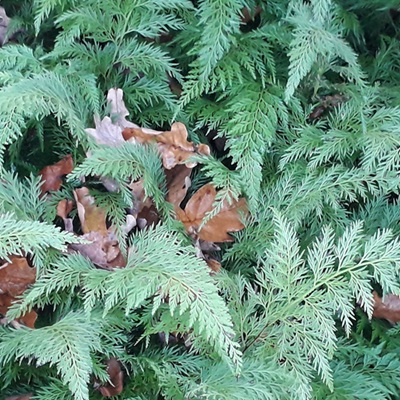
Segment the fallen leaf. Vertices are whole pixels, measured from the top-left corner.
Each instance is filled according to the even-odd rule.
[[[22,394],[13,396],[9,396],[4,399],[6,400],[29,400],[33,397],[33,393],[25,393],[27,394]]]
[[[207,184],[200,188],[192,197],[188,202],[184,210],[180,209],[177,210],[177,218],[183,222],[188,233],[199,239],[210,242],[229,242],[234,240],[228,233],[238,231],[244,228],[240,213],[247,214],[247,209],[246,202],[243,198],[238,201],[233,201],[230,205],[225,201],[219,213],[212,218],[198,231],[205,215],[213,209],[213,204],[217,194],[215,187],[211,184]]]
[[[73,244],[69,246],[70,250],[76,251],[88,258],[95,264],[103,268],[126,267],[126,262],[120,250],[117,237],[113,231],[113,228],[107,229],[106,216],[104,210],[94,204],[95,200],[89,193],[88,188],[84,187],[74,190],[74,195],[76,200],[81,227],[84,234],[80,237],[89,243],[82,244]]]
[[[253,12],[251,14],[250,11],[247,7],[242,8],[241,13],[241,19],[242,23],[248,23],[254,20],[254,18],[262,12],[262,8],[260,6],[256,6]]]
[[[184,165],[178,165],[173,168],[174,169],[166,170],[165,171],[168,192],[167,195],[166,200],[172,204],[178,208],[185,197],[189,188],[190,188],[191,182],[190,177],[192,170]]]
[[[171,169],[176,165],[185,163],[187,167],[192,168],[198,164],[196,162],[186,163],[190,157],[196,154],[209,155],[210,151],[209,147],[205,144],[195,145],[187,140],[188,134],[185,125],[179,122],[173,124],[170,131],[163,132],[141,127],[125,119],[129,114],[123,99],[123,90],[114,88],[109,90],[107,97],[110,107],[110,113],[111,117],[106,117],[102,120],[95,116],[95,128],[89,128],[84,130],[95,139],[96,143],[111,146],[118,146],[125,141],[142,144],[153,142],[157,143],[163,162],[164,168]]]
[[[113,147],[118,146],[124,142],[124,139],[122,135],[122,129],[120,126],[113,124],[110,117],[106,117],[102,120],[99,119],[96,115],[94,119],[95,123],[95,128],[88,128],[84,131],[94,138],[97,144],[107,145]]]
[[[4,8],[0,6],[0,47],[7,42],[7,32],[8,26],[10,22],[10,18],[7,16]]]
[[[63,219],[65,230],[69,232],[73,232],[73,222],[72,218],[68,218],[68,214],[72,211],[73,205],[73,201],[68,199],[64,199],[59,202],[57,206],[57,210],[56,214]]]
[[[126,267],[126,262],[121,253],[116,235],[111,232],[107,232],[107,234],[103,234],[94,231],[82,235],[81,238],[91,243],[79,244],[73,244],[69,245],[69,249],[78,252],[92,261],[92,262],[100,267],[108,269],[109,268]]]
[[[133,204],[130,210],[130,214],[137,220],[139,215],[144,208],[149,208],[153,205],[152,200],[148,197],[146,197],[144,188],[143,183],[143,179],[133,182],[131,182],[128,186],[131,190],[133,197]]]
[[[218,273],[221,269],[222,267],[220,263],[216,260],[208,256],[204,256],[206,257],[204,258],[207,264],[214,273]]]
[[[60,201],[59,202],[57,206],[57,216],[61,217],[61,218],[65,219],[67,218],[69,213],[72,211],[73,207],[73,201],[68,199],[64,199]]]
[[[44,167],[39,173],[42,177],[43,185],[42,183],[41,189],[42,193],[50,191],[55,191],[59,190],[62,184],[62,177],[72,172],[73,168],[73,161],[71,155],[66,155],[63,159],[56,163],[56,164]]]
[[[94,198],[89,194],[88,188],[82,187],[74,190],[74,196],[76,201],[78,212],[79,217],[83,233],[86,234],[90,232],[97,232],[105,236],[108,232],[106,224],[106,217],[105,212],[101,208],[96,206]]]
[[[125,140],[142,144],[153,142],[157,143],[162,159],[164,168],[168,170],[173,168],[179,164],[185,164],[187,168],[192,168],[198,164],[196,162],[186,163],[187,160],[192,156],[196,154],[209,155],[210,151],[209,147],[205,144],[195,145],[187,140],[188,136],[187,130],[184,124],[180,122],[176,122],[171,126],[171,130],[163,132],[146,130],[142,128],[126,128],[122,133]]]
[[[159,149],[162,156],[164,168],[169,169],[173,168],[176,165],[185,163],[192,155],[197,154],[210,155],[210,150],[208,146],[203,144],[197,146],[187,140],[188,136],[187,130],[184,124],[176,121],[171,127],[171,131],[167,131],[155,138],[159,144]],[[197,165],[196,161],[191,163],[186,163],[187,168],[192,168]]]
[[[36,278],[36,269],[30,267],[25,257],[9,256],[10,262],[7,262],[0,267],[0,313],[6,315],[9,308],[19,295],[21,295],[29,286],[35,282]],[[30,327],[33,328],[37,317],[36,311],[31,311],[16,320]]]
[[[389,294],[385,295],[383,299],[378,295],[376,291],[373,292],[374,302],[374,306],[373,317],[378,318],[385,319],[391,323],[395,323],[400,322],[400,296]]]
[[[96,381],[96,387],[104,397],[110,397],[115,396],[119,394],[123,391],[123,373],[121,369],[120,364],[116,358],[112,357],[107,362],[107,372],[109,376],[109,383],[102,384]]]
[[[110,114],[111,118],[114,123],[122,128],[139,128],[139,126],[125,119],[129,115],[129,111],[127,109],[123,100],[123,90],[119,88],[113,88],[109,90],[107,96],[107,100],[110,106]]]

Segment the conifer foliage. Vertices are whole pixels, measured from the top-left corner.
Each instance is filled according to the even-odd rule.
[[[400,317],[400,176],[400,69],[400,9],[397,1],[307,0],[67,0],[3,1],[0,11],[0,390],[2,399],[85,400],[109,397],[122,400],[157,399],[266,399],[395,399],[400,391],[399,327]]]

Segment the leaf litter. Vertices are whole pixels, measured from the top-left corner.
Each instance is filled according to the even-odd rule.
[[[211,273],[217,273],[221,268],[221,264],[213,255],[221,248],[215,243],[224,242],[231,242],[235,239],[229,234],[244,229],[243,221],[248,212],[245,199],[241,198],[230,203],[224,201],[213,216],[207,220],[207,215],[213,211],[218,198],[218,190],[210,183],[203,185],[188,199],[188,189],[192,186],[191,177],[193,169],[198,163],[191,158],[197,155],[210,155],[210,147],[205,144],[195,144],[188,140],[188,133],[184,124],[180,122],[173,123],[169,131],[158,131],[141,127],[127,120],[129,113],[123,101],[123,93],[121,89],[110,89],[107,97],[111,115],[103,118],[94,117],[95,127],[86,129],[86,133],[94,140],[97,145],[112,147],[117,147],[128,141],[142,147],[155,142],[163,164],[167,190],[166,199],[173,207],[176,219],[182,223],[187,233],[192,239],[196,253],[209,267]],[[148,225],[160,223],[161,217],[151,198],[146,197],[142,179],[133,182],[127,183],[132,195],[132,207],[126,210],[126,221],[124,226],[114,226],[108,222],[105,210],[98,206],[88,187],[83,185],[73,191],[74,201],[70,199],[63,199],[58,202],[56,214],[63,222],[65,230],[78,234],[84,243],[69,245],[68,252],[78,252],[90,260],[99,268],[110,270],[126,267],[126,260],[121,250],[127,243],[120,243],[121,238],[116,232],[123,232],[127,236],[132,229],[144,229]],[[27,258],[10,255],[11,262],[0,265],[0,313],[5,316],[9,307],[36,279],[36,269],[29,266]],[[50,199],[53,192],[59,191],[63,184],[63,178],[73,170],[72,155],[68,155],[53,165],[44,167],[40,172],[42,179],[41,195]],[[108,383],[97,382],[95,385],[102,395],[107,397],[119,394],[123,387],[123,375],[118,360],[111,358],[107,363]],[[33,328],[38,315],[34,310],[11,322],[17,328],[21,324]],[[99,180],[108,192],[118,192],[119,186],[108,177],[102,175]],[[1,323],[8,323],[7,318],[2,318]],[[19,398],[31,398],[29,393]]]

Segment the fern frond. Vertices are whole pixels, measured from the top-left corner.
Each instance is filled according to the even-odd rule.
[[[77,179],[81,176],[86,176],[93,175],[110,177],[116,180],[122,184],[126,184],[128,180],[137,180],[143,177],[143,184],[146,196],[152,197],[157,208],[168,216],[170,213],[169,205],[165,203],[166,187],[166,179],[164,174],[160,157],[156,148],[152,146],[143,146],[127,142],[116,148],[100,148],[93,151],[92,155],[88,158],[69,175],[69,180]]]
[[[67,232],[61,232],[59,228],[46,223],[35,221],[27,221],[19,220],[9,213],[0,214],[0,224],[1,228],[0,239],[0,258],[6,258],[12,254],[24,255],[31,254],[35,256],[36,266],[40,267],[44,255],[44,251],[51,248],[61,251],[66,251],[67,243],[76,243],[80,242],[79,238]]]
[[[29,359],[35,362],[38,366],[48,363],[55,366],[63,381],[68,387],[76,400],[89,400],[88,385],[92,368],[91,352],[101,349],[99,337],[100,326],[98,322],[91,321],[81,313],[71,312],[62,319],[51,326],[35,329],[3,330],[0,334],[0,364],[4,365],[14,359],[20,361]]]

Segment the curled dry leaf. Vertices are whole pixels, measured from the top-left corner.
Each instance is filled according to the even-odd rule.
[[[184,165],[176,165],[173,169],[165,170],[167,186],[168,191],[166,200],[172,204],[173,204],[175,208],[179,207],[181,203],[185,197],[189,188],[190,188],[191,182],[190,177],[192,170]]]
[[[242,8],[241,13],[241,17],[242,23],[248,23],[252,21],[257,16],[262,12],[262,8],[260,6],[256,6],[253,12],[251,13],[249,9],[246,7]]]
[[[374,302],[374,306],[373,317],[378,318],[385,319],[391,323],[395,323],[400,322],[400,296],[395,295],[391,294],[386,295],[383,299],[378,295],[376,291],[373,292]]]
[[[82,230],[84,234],[81,238],[91,243],[81,244],[71,244],[68,249],[76,251],[88,258],[95,264],[103,268],[107,268],[122,267],[126,266],[126,262],[121,253],[116,235],[111,231],[107,229],[106,218],[105,212],[101,208],[96,206],[94,199],[89,193],[89,191],[85,186],[74,191],[79,217],[81,224]]]
[[[125,141],[122,135],[122,128],[112,123],[111,117],[105,117],[102,121],[96,115],[94,119],[95,123],[95,128],[88,128],[84,131],[94,138],[97,144],[106,145],[113,147],[118,146]]]
[[[63,159],[56,163],[56,164],[44,167],[39,173],[42,177],[43,184],[41,187],[42,194],[49,191],[55,191],[59,190],[62,184],[62,177],[73,171],[73,161],[71,155],[66,155]]]
[[[184,124],[180,122],[176,122],[171,127],[171,131],[160,132],[154,131],[151,133],[147,133],[143,128],[130,128],[124,129],[123,134],[125,140],[140,143],[142,144],[152,142],[157,143],[163,162],[164,169],[171,169],[179,164],[186,164],[187,168],[192,168],[198,164],[194,162],[189,163],[185,163],[190,157],[196,154],[209,155],[210,151],[209,147],[205,144],[195,145],[187,140],[188,136],[187,130]]]
[[[82,230],[84,234],[91,232],[97,232],[101,234],[106,235],[108,232],[106,224],[106,216],[104,211],[100,208],[95,205],[95,201],[93,197],[89,194],[89,188],[83,187],[78,189],[74,190],[74,195],[76,202],[78,210],[79,219],[81,223]]]
[[[102,384],[97,381],[95,384],[96,387],[104,397],[110,397],[115,396],[119,394],[123,391],[123,373],[121,369],[120,364],[116,358],[112,357],[107,362],[107,372],[109,376],[109,383]]]
[[[7,33],[8,27],[10,23],[10,18],[7,16],[4,8],[0,6],[0,47],[7,42]]]
[[[8,309],[16,299],[16,297],[22,294],[29,286],[35,282],[36,278],[36,269],[30,267],[25,257],[10,256],[10,262],[7,262],[0,266],[0,313],[6,315]],[[31,328],[33,328],[37,317],[36,311],[32,311],[17,319],[17,322],[22,323]]]
[[[99,232],[90,232],[81,236],[81,238],[91,243],[85,244],[70,244],[69,249],[76,251],[88,258],[95,264],[103,268],[108,268],[125,267],[127,263],[121,253],[115,233],[107,232],[107,234],[102,234]]]
[[[64,199],[58,202],[56,215],[63,219],[65,230],[69,232],[73,232],[73,222],[71,218],[68,218],[68,214],[72,211],[73,205],[73,201],[68,199]]]
[[[238,201],[233,201],[230,205],[225,201],[219,213],[212,218],[199,230],[199,228],[205,215],[212,210],[217,193],[215,187],[211,184],[207,184],[198,190],[188,202],[184,210],[179,209],[177,213],[177,218],[183,222],[188,233],[199,239],[210,242],[229,242],[234,240],[228,233],[238,231],[244,228],[241,218],[241,214],[247,214],[247,208],[245,200],[243,198]]]
[[[126,120],[126,118],[129,114],[129,111],[127,109],[123,100],[123,90],[119,88],[113,88],[108,91],[107,100],[110,106],[110,114],[112,119],[115,124],[122,128],[139,128],[139,126],[131,122]]]
[[[222,267],[219,261],[216,260],[207,255],[206,255],[204,259],[209,267],[214,273],[218,273],[221,269]]]
[[[9,396],[4,399],[6,400],[29,400],[33,397],[33,393],[25,393],[27,394],[22,394],[13,396]]]

